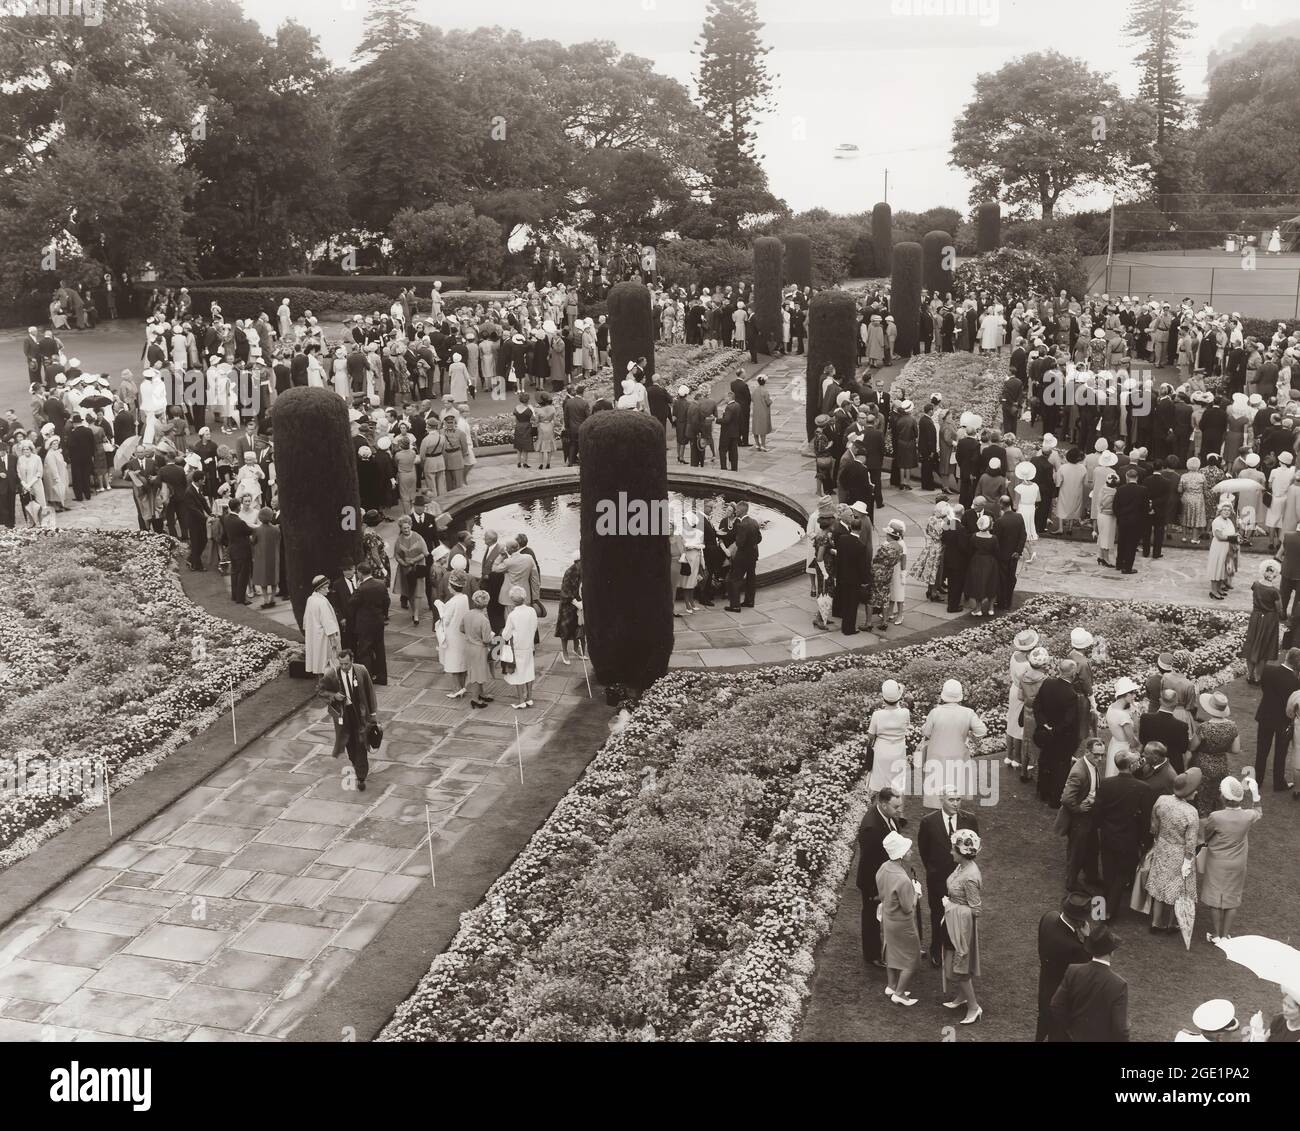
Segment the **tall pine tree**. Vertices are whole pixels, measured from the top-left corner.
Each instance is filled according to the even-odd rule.
[[[1130,19],[1124,31],[1141,46],[1136,58],[1142,70],[1139,86],[1139,95],[1151,104],[1154,111],[1156,133],[1152,174],[1155,191],[1161,196],[1177,192],[1187,171],[1186,146],[1180,130],[1186,114],[1186,102],[1179,72],[1180,46],[1196,28],[1189,12],[1190,0],[1132,0]]]
[[[730,237],[738,236],[744,217],[784,210],[784,205],[771,194],[755,148],[755,119],[767,109],[772,86],[763,57],[771,50],[760,41],[761,26],[755,0],[710,0],[700,40],[696,43],[701,62],[697,80],[699,98],[714,130],[710,150],[713,168],[708,184],[712,214]]]

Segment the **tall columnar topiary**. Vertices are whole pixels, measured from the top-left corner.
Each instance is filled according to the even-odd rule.
[[[895,355],[904,358],[912,356],[916,351],[918,341],[919,319],[922,285],[922,246],[914,242],[904,242],[893,247],[893,268],[891,278],[890,311],[894,318],[897,329]]]
[[[977,249],[980,254],[996,250],[1000,244],[1000,205],[995,201],[981,203],[978,207],[976,216],[977,238]]]
[[[892,209],[886,202],[878,202],[872,209],[872,238],[874,254],[874,266],[877,277],[890,275],[892,270]]]
[[[953,269],[955,265],[955,248],[952,237],[947,231],[933,230],[924,235],[922,244],[923,254],[923,287],[933,295],[937,294],[941,296],[951,292],[953,288]]]
[[[637,281],[627,281],[616,284],[607,295],[607,311],[610,330],[610,348],[616,395],[627,372],[628,363],[642,357],[646,359],[647,378],[655,373],[654,337],[651,296],[647,287]]]
[[[857,355],[857,313],[855,301],[849,293],[839,290],[824,290],[814,295],[809,306],[806,381],[806,426],[808,438],[812,438],[815,428],[814,422],[820,408],[822,371],[827,364],[832,364],[840,378],[856,373]]]
[[[597,677],[605,686],[621,684],[642,690],[666,672],[673,645],[673,601],[677,563],[670,561],[666,453],[662,426],[650,415],[618,409],[592,414],[581,427],[581,554],[584,619],[590,657]]]
[[[756,239],[752,247],[753,263],[755,320],[761,349],[765,354],[773,348],[773,344],[782,340],[781,291],[783,283],[783,268],[784,248],[779,238],[769,236]]]
[[[271,416],[286,573],[294,612],[300,626],[314,575],[338,576],[344,562],[359,560],[361,545],[361,514],[355,451],[346,403],[334,391],[315,387],[297,387],[277,397]]]
[[[797,285],[801,290],[806,287],[811,287],[813,269],[811,239],[804,233],[792,233],[784,237],[785,265],[785,278],[787,283]]]

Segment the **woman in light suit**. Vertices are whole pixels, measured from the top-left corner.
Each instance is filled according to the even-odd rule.
[[[513,652],[513,670],[505,675],[506,683],[518,687],[519,701],[513,705],[516,710],[530,708],[534,705],[531,695],[535,678],[534,653],[538,622],[537,614],[529,599],[529,592],[519,585],[514,585],[509,590],[508,595],[512,608],[507,617],[502,636],[503,643],[509,644]]]
[[[440,611],[440,617],[435,623],[435,631],[438,637],[439,659],[445,673],[456,675],[458,690],[447,694],[447,698],[456,699],[465,696],[467,663],[466,639],[461,626],[469,609],[469,600],[465,593],[468,579],[464,572],[456,571],[447,582],[453,594]]]
[[[890,832],[883,838],[882,846],[890,858],[878,868],[875,879],[880,899],[879,913],[882,925],[883,951],[887,979],[886,992],[895,1005],[914,1006],[919,1000],[906,989],[919,965],[921,949],[916,912],[921,886],[909,873],[907,861],[913,842],[897,832]]]

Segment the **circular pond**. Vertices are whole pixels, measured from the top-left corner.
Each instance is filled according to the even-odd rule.
[[[559,493],[499,505],[477,513],[473,523],[473,536],[477,545],[483,547],[483,530],[495,530],[502,538],[521,531],[527,535],[529,546],[537,556],[543,576],[559,578],[572,562],[580,544],[581,499],[578,491],[563,491]],[[759,525],[762,535],[759,551],[760,563],[794,546],[804,534],[803,524],[775,506],[749,499],[749,514]],[[708,517],[716,530],[721,525],[727,503],[741,497],[731,493],[671,490],[669,494],[669,512],[676,520],[684,510],[695,511]]]

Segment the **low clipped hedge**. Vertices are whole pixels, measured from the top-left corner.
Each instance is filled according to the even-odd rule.
[[[206,315],[212,302],[216,300],[226,319],[257,317],[264,312],[274,321],[281,299],[288,298],[293,316],[297,318],[306,310],[311,310],[316,317],[326,312],[344,316],[373,314],[376,310],[387,313],[397,294],[353,292],[295,287],[219,287],[205,284],[189,288],[194,309]],[[461,305],[485,304],[496,300],[497,296],[481,292],[444,292],[444,310],[450,311]],[[416,312],[427,315],[431,309],[427,294],[417,297]]]
[[[278,288],[291,287],[352,293],[366,293],[385,294],[395,298],[405,287],[415,286],[425,301],[436,282],[441,282],[444,291],[465,289],[465,276],[444,275],[410,276],[296,274],[298,275],[242,277],[197,280],[176,285],[186,285],[191,288],[232,287]]]

